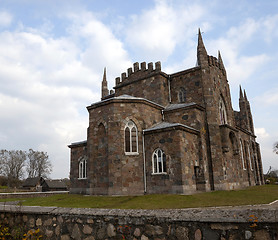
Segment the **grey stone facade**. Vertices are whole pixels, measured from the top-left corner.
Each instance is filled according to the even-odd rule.
[[[259,145],[256,141],[250,105],[245,92],[240,89],[239,105],[241,111],[234,111],[232,107],[229,85],[224,65],[220,53],[217,58],[207,54],[200,32],[199,33],[197,51],[197,66],[193,68],[172,74],[162,73],[160,61],[154,64],[137,63],[125,73],[121,73],[121,78],[116,78],[114,90],[108,91],[105,68],[102,84],[102,100],[87,107],[89,114],[89,124],[86,141],[69,145],[71,152],[71,165],[70,176],[72,193],[78,193],[98,195],[135,195],[147,193],[169,193],[190,194],[200,191],[240,189],[245,187],[264,183],[262,165]]]

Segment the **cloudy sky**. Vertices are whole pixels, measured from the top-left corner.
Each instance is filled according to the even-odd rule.
[[[259,0],[246,1],[234,0],[227,1],[219,0],[202,1],[172,0],[89,0],[0,0],[0,148],[5,149],[38,150],[47,152],[54,166],[52,178],[69,177],[69,153],[68,144],[86,139],[86,130],[88,126],[88,114],[85,107],[100,99],[100,86],[104,67],[106,67],[110,90],[114,85],[114,79],[136,62],[152,62],[161,61],[163,71],[169,74],[195,66],[196,60],[197,33],[199,26],[203,34],[203,38],[209,55],[217,56],[217,51],[220,50],[227,72],[230,85],[234,109],[238,110],[238,97],[239,83],[246,90],[252,109],[257,139],[261,146],[264,172],[271,166],[278,169],[278,156],[272,152],[273,143],[278,140],[278,66],[278,0],[263,1]]]

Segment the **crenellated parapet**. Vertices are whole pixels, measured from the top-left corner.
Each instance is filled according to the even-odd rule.
[[[121,75],[121,77],[117,77],[115,80],[115,87],[116,87],[124,83],[127,83],[131,81],[135,81],[143,78],[147,78],[155,73],[157,73],[161,72],[161,62],[159,61],[155,63],[155,67],[152,62],[146,64],[146,62],[143,62],[139,64],[140,63],[136,62],[133,65],[133,69],[132,67],[127,69],[127,72],[123,72]]]
[[[226,76],[226,71],[221,58],[215,58],[217,57],[207,55],[208,59],[208,65],[210,66],[214,66],[219,69],[220,69],[224,76],[225,74]]]

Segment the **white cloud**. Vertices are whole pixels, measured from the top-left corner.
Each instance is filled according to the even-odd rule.
[[[264,106],[273,107],[278,105],[278,88],[274,88],[270,90],[257,97],[256,100],[259,104],[263,104]]]
[[[255,128],[255,133],[257,136],[258,137],[261,139],[264,138],[268,138],[269,136],[269,134],[267,133],[265,128]]]
[[[76,39],[82,40],[82,44],[86,46],[85,47],[80,55],[80,59],[83,65],[89,68],[99,69],[102,74],[104,67],[108,68],[108,75],[110,82],[111,88],[115,81],[110,80],[110,76],[116,77],[120,70],[124,70],[131,66],[131,62],[125,49],[122,42],[115,37],[112,32],[108,27],[98,20],[95,17],[92,13],[85,11],[78,13],[78,15],[70,13],[67,17],[74,23],[68,30],[72,36]],[[97,79],[100,80],[101,78]]]
[[[249,79],[253,74],[264,66],[270,59],[269,55],[263,54],[256,54],[247,56],[242,53],[244,49],[252,42],[253,38],[261,33],[263,26],[260,22],[260,20],[256,21],[253,19],[247,19],[240,25],[236,27],[234,26],[229,29],[224,37],[214,40],[208,41],[208,49],[216,54],[218,49],[219,51],[220,49],[228,75],[228,78],[232,87],[238,87],[238,85]]]
[[[12,23],[13,17],[9,12],[5,11],[0,11],[0,27],[7,27]]]
[[[203,14],[204,10],[200,5],[191,5],[181,4],[173,6],[173,1],[157,0],[153,9],[147,10],[140,15],[133,15],[130,24],[127,28],[127,40],[129,44],[133,49],[137,49],[138,54],[143,54],[146,56],[152,56],[153,58],[157,58],[164,61],[168,56],[172,54],[177,44],[184,41],[188,41],[189,36],[195,35],[197,31],[197,27],[193,27]]]
[[[0,138],[0,144],[2,148],[27,150],[30,148],[47,151],[54,166],[53,177],[67,177],[69,170],[69,150],[66,146],[72,142],[86,139],[86,130],[88,126],[88,115],[85,107],[100,98],[100,91],[99,87],[101,82],[103,67],[108,66],[118,72],[121,67],[130,63],[121,42],[115,38],[110,30],[90,14],[85,12],[83,18],[79,15],[68,19],[68,27],[77,31],[69,32],[67,36],[55,38],[47,33],[52,29],[47,27],[44,33],[42,29],[37,30],[23,26],[15,31],[7,31],[0,33],[0,109],[1,113],[0,118],[1,133]]]

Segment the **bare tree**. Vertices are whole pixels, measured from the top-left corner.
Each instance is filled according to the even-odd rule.
[[[273,147],[273,151],[277,154],[278,154],[278,142],[275,142]]]
[[[24,151],[18,150],[9,150],[11,151],[6,150],[2,150],[1,149],[0,154],[1,171],[4,176],[7,177],[9,185],[12,185],[22,179],[24,175],[24,166],[26,159],[26,155]]]
[[[28,177],[48,177],[49,175],[52,171],[52,165],[46,152],[34,151],[33,149],[29,149],[29,151],[27,154],[27,169]]]

